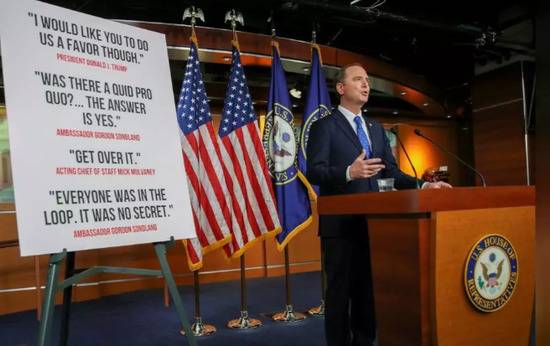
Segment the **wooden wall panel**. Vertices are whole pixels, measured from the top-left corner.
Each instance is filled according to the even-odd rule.
[[[521,72],[520,67],[517,63],[507,67],[478,76],[475,81],[472,94],[473,100],[473,109],[474,151],[476,167],[484,174],[488,185],[526,185],[526,170],[522,95],[521,86]]]
[[[526,172],[525,149],[523,130],[523,124],[521,116],[522,108],[521,101],[513,103],[475,113],[474,126],[474,143],[476,162],[476,166],[484,175],[488,185],[522,185],[526,184]]]

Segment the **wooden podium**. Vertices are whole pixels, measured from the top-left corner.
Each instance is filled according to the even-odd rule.
[[[510,186],[504,187],[409,190],[389,192],[320,197],[318,201],[319,215],[356,214],[365,214],[368,220],[377,324],[379,345],[430,345],[459,346],[492,345],[527,346],[529,341],[534,299],[535,201],[535,187]],[[475,308],[467,296],[464,280],[466,262],[473,246],[488,234],[498,234],[508,239],[516,251],[518,262],[518,279],[514,292],[505,306],[495,312],[483,312]]]

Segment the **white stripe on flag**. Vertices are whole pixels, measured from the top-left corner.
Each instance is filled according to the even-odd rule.
[[[275,202],[268,184],[272,183],[270,180],[266,181],[262,165],[258,164],[253,166],[254,172],[260,184],[261,192],[266,202],[267,207],[275,228],[279,227],[279,220]],[[256,122],[249,124],[243,128],[243,133],[247,135],[244,138],[248,148],[248,152],[252,162],[260,162],[265,161],[265,157],[260,159],[257,155],[258,150],[263,153],[263,149],[259,134],[259,129]],[[259,147],[255,147],[251,136],[257,136]]]

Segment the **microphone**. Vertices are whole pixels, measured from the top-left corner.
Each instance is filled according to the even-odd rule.
[[[397,133],[397,130],[393,126],[390,130],[396,137],[396,138],[406,157],[408,161],[410,166],[412,169],[414,173],[416,186],[416,189],[420,189],[420,185],[419,185],[417,172],[400,138]]]
[[[458,161],[468,168],[474,172],[479,176],[482,183],[483,187],[486,187],[486,183],[484,178],[482,174],[472,166],[464,161],[458,156],[445,148],[420,131],[419,129],[415,128],[414,133],[418,136],[423,138],[427,140],[433,144],[442,151],[453,157]]]

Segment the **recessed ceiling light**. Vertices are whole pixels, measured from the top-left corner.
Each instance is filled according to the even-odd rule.
[[[291,93],[289,94],[295,98],[300,99],[302,96],[302,92],[299,90],[295,88],[291,88],[289,92]]]
[[[448,118],[452,118],[452,115],[451,114],[447,114],[446,117]]]
[[[401,96],[405,96],[407,93],[408,92],[402,91],[400,93]]]
[[[392,114],[397,115],[400,113],[397,111],[393,111]]]

